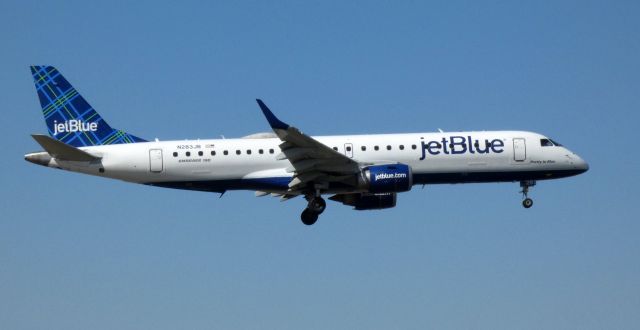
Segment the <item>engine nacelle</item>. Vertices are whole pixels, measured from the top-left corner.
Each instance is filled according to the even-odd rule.
[[[407,165],[403,164],[390,164],[386,165],[379,165],[369,166],[363,169],[362,174],[359,180],[359,186],[374,194],[379,193],[385,193],[409,191],[412,187],[413,181],[411,168]]]
[[[371,210],[391,208],[396,206],[397,198],[397,193],[382,193],[380,194],[349,194],[337,195],[330,197],[331,200],[338,201],[346,205],[352,206],[357,210]]]

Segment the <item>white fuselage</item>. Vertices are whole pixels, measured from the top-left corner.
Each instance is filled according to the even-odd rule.
[[[556,145],[543,146],[540,141],[547,138],[537,133],[518,131],[489,131],[485,132],[460,132],[327,136],[313,138],[362,164],[401,163],[411,166],[414,184],[484,182],[536,180],[559,178],[578,174],[587,170],[588,166],[579,156],[564,147]],[[280,139],[274,137],[256,138],[169,141],[162,141],[85,147],[79,148],[101,158],[100,162],[75,162],[52,159],[45,165],[62,169],[138,183],[175,188],[221,192],[240,189],[255,190],[270,192],[285,192],[293,174],[290,162],[286,159],[278,160]],[[328,190],[322,193],[332,193]]]

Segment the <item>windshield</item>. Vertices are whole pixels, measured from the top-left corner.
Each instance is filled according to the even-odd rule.
[[[542,139],[541,138],[540,143],[542,147],[546,147],[553,146],[553,142],[552,144],[551,140],[547,139]]]
[[[542,138],[544,139],[540,139],[540,143],[542,147],[560,146],[562,146],[561,144],[551,139]]]
[[[554,140],[550,139],[551,142],[556,146],[561,146],[563,145],[559,143]]]

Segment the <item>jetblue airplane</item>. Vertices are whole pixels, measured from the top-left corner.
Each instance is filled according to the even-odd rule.
[[[260,99],[256,100],[273,132],[255,134],[236,139],[190,140],[178,141],[149,141],[110,126],[53,66],[32,66],[31,70],[49,135],[31,135],[45,151],[26,154],[25,160],[39,165],[103,177],[161,187],[221,193],[231,190],[253,190],[257,196],[275,196],[284,201],[301,195],[308,203],[300,217],[305,226],[314,224],[327,205],[322,195],[331,195],[329,199],[363,211],[396,207],[397,193],[409,191],[414,185],[492,182],[520,182],[524,208],[530,208],[534,203],[528,196],[529,188],[539,180],[557,179],[577,175],[589,170],[588,164],[576,154],[555,141],[541,134],[523,131],[499,131],[323,136],[311,137],[278,119]]]

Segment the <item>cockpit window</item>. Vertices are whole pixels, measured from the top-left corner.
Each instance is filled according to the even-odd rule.
[[[557,146],[562,146],[562,145],[551,139],[541,139],[540,142],[542,147]]]
[[[559,147],[563,145],[557,142],[557,141],[550,139],[550,140],[555,146],[559,146]]]
[[[541,139],[540,142],[542,147],[546,147],[553,146],[555,145],[550,141],[552,140],[546,139]]]

